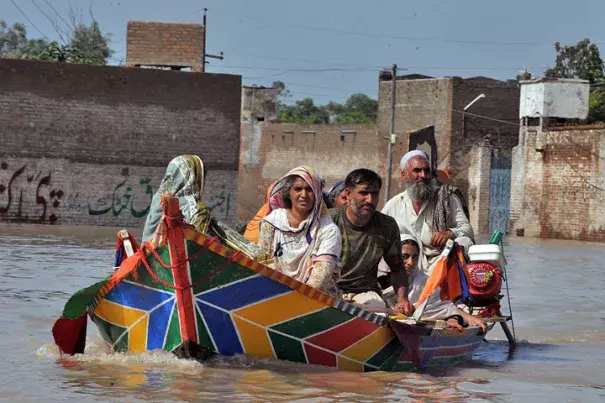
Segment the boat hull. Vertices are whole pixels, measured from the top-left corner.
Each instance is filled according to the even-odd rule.
[[[482,335],[472,334],[474,329],[466,329],[464,334],[443,329],[427,329],[420,326],[409,327],[423,332],[415,342],[411,337],[407,346],[389,325],[388,318],[334,298],[234,252],[215,241],[190,229],[184,229],[181,238],[169,237],[166,243],[146,252],[131,274],[98,298],[89,308],[90,316],[104,339],[115,352],[140,352],[159,349],[175,352],[179,357],[202,359],[218,354],[229,356],[239,354],[333,367],[357,372],[412,370],[418,366],[453,365],[470,356],[482,339]],[[421,359],[415,363],[411,357],[419,354]],[[175,264],[180,258],[185,264]]]

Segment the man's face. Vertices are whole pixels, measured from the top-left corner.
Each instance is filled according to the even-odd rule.
[[[376,210],[379,198],[380,188],[377,183],[368,185],[362,184],[358,184],[352,189],[347,188],[345,189],[350,206],[354,214],[360,217],[367,217],[372,215]]]
[[[428,161],[421,157],[414,157],[408,161],[406,169],[401,171],[401,179],[409,185],[417,183],[422,183],[426,185],[430,184],[432,177],[430,169],[430,165]]]

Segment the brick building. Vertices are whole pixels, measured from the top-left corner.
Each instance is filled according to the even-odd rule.
[[[408,149],[408,133],[434,124],[439,154],[439,167],[450,170],[453,175],[453,184],[462,188],[467,193],[472,223],[477,233],[485,234],[495,229],[506,229],[507,225],[500,216],[508,211],[508,197],[510,182],[495,180],[492,168],[510,170],[510,157],[518,139],[519,88],[516,81],[500,81],[483,77],[468,78],[452,77],[436,78],[415,75],[397,77],[396,92],[395,132],[398,140],[394,148],[392,171],[392,195],[402,191],[403,187],[399,178],[399,160]],[[391,108],[392,76],[382,74],[379,83],[378,138],[388,136]],[[476,98],[476,103],[465,109]]]
[[[126,67],[157,67],[170,68],[174,70],[187,69],[198,72],[204,72],[203,60],[205,28],[202,24],[188,23],[176,23],[129,21],[127,27],[127,42]]]
[[[203,160],[208,172],[203,198],[217,218],[234,223],[237,201],[241,84],[241,76],[181,72],[6,59],[0,60],[0,221],[121,226],[142,226],[149,207],[151,197],[157,188],[169,161],[179,154],[198,154]]]
[[[519,134],[519,145],[514,149],[513,162],[510,218],[512,232],[519,236],[574,239],[600,241],[605,240],[605,165],[602,161],[605,150],[605,128],[601,125],[589,125],[585,123],[588,113],[589,83],[583,80],[563,79],[555,80],[539,79],[521,82],[520,116],[522,123]]]

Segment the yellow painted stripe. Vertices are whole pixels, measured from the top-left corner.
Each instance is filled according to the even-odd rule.
[[[134,352],[143,352],[147,350],[146,346],[147,342],[148,316],[144,316],[136,325],[134,325],[130,331],[129,338],[129,351]]]
[[[389,328],[380,327],[368,336],[355,344],[342,351],[341,354],[347,357],[363,362],[365,362],[369,359],[395,337],[394,332]]]
[[[262,326],[270,326],[276,323],[284,321],[297,316],[316,311],[325,307],[325,305],[318,302],[317,300],[311,299],[297,292],[293,292],[274,298],[265,302],[259,303],[253,306],[242,308],[234,313]]]
[[[253,356],[269,358],[275,358],[273,352],[267,333],[262,327],[251,324],[241,319],[234,315],[233,320],[237,328],[246,353],[247,354]]]
[[[338,362],[338,368],[342,370],[356,372],[363,372],[363,366],[360,364],[342,357],[338,357],[337,364]]]
[[[114,324],[125,327],[128,327],[146,313],[141,311],[132,309],[121,305],[110,302],[104,299],[102,299],[97,306],[94,313],[102,319]]]

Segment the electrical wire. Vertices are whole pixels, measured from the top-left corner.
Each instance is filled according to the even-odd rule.
[[[59,36],[60,40],[65,43],[64,35],[66,38],[68,35],[60,28],[56,22],[51,19],[41,7],[37,4],[35,0],[31,0],[31,1],[34,5],[40,12],[51,24],[55,30],[55,31]]]
[[[10,0],[13,5],[17,8],[24,17],[40,34],[46,39],[50,41],[49,37],[45,35],[27,15],[16,3],[14,0]]]

